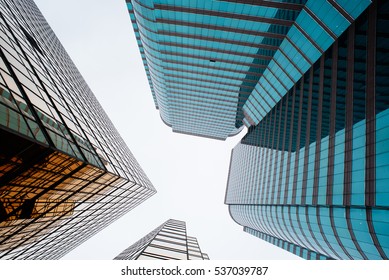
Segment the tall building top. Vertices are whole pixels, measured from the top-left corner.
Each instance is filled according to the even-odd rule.
[[[203,0],[199,1],[147,0],[126,0],[128,8],[156,107],[160,112],[162,120],[176,132],[220,139],[224,139],[239,132],[243,126],[256,125],[301,77],[304,73],[371,2],[367,0],[359,0],[355,2],[315,0],[261,1]]]
[[[115,260],[204,260],[209,259],[208,254],[202,252],[196,238],[194,237],[187,236],[185,222],[172,219],[170,219],[161,225],[144,237],[126,249],[116,257]]]

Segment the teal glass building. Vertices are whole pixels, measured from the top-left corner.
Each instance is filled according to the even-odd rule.
[[[219,139],[223,139],[238,132],[244,125],[249,128],[248,133],[233,150],[225,201],[233,218],[245,231],[307,259],[387,259],[389,255],[389,191],[389,137],[388,50],[389,10],[387,1],[354,0],[276,0],[272,1],[230,0],[177,1],[171,0],[126,0],[156,107],[160,110],[161,118],[174,131]]]
[[[235,221],[244,227],[244,231],[274,244],[307,259],[388,259],[389,253],[389,88],[388,80],[389,6],[388,1],[374,1],[304,72],[300,79],[275,104],[265,115],[253,114],[254,125],[249,128],[249,132],[233,150],[225,202],[229,205],[230,214]],[[314,42],[324,48],[320,39]]]
[[[241,131],[245,121],[243,107],[283,40],[305,4],[306,0],[282,2],[261,1],[262,4],[243,4],[251,1],[181,1],[165,0],[161,1],[145,0],[127,0],[127,5],[146,71],[156,108],[159,109],[162,120],[176,132],[202,136],[218,139],[224,139]]]

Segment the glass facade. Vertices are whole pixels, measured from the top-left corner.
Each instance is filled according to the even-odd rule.
[[[208,255],[200,250],[200,248],[196,238],[187,236],[185,222],[176,220],[170,219],[125,250],[116,257],[115,260],[209,260]]]
[[[242,109],[248,97],[254,91],[259,80],[303,8],[307,0],[273,1],[260,1],[260,5],[252,1],[222,1],[204,0],[200,1],[150,0],[127,0],[127,5],[156,106],[164,122],[177,132],[219,139],[224,139],[239,132],[243,127],[244,113]]]
[[[100,230],[154,194],[155,190],[85,82],[59,41],[32,0],[0,0],[0,147],[0,259],[54,259],[59,258]]]
[[[385,1],[374,1],[371,5],[332,43],[304,73],[300,79],[259,120],[233,150],[225,202],[229,205],[231,217],[247,232],[307,259],[388,259],[389,253],[389,108],[388,80],[389,42],[389,3]],[[347,16],[354,17],[353,12],[349,11]],[[339,5],[346,1],[337,1]]]
[[[214,0],[195,1],[155,0],[126,0],[127,5],[155,103],[163,121],[177,132],[222,139],[239,132],[243,125],[249,126],[249,132],[233,150],[226,195],[232,217],[250,233],[308,259],[387,259],[389,255],[388,192],[389,170],[388,67],[388,4],[381,0],[358,0],[354,1],[332,0],[278,0],[274,1]]]
[[[160,112],[162,120],[176,132],[220,139],[224,139],[239,132],[244,126],[257,125],[272,109],[303,75],[371,3],[371,0],[357,0],[350,3],[346,1],[306,0],[250,1],[220,0],[184,1],[168,0],[126,0],[131,19],[156,107]]]
[[[244,227],[244,231],[252,235],[262,239],[272,244],[290,252],[297,255],[302,258],[310,260],[327,260],[331,258],[328,258],[328,257],[311,250],[304,248],[300,246],[278,238],[253,229],[252,228]]]
[[[292,87],[313,64],[359,15],[372,2],[368,0],[359,0],[353,1],[351,5],[345,1],[309,0],[306,4],[299,15],[296,19],[280,46],[260,78],[255,88],[244,105],[243,110],[246,117],[244,121],[253,125],[257,125]]]

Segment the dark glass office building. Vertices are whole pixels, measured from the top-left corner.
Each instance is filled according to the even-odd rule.
[[[247,134],[233,150],[226,197],[231,216],[247,232],[307,259],[388,259],[389,255],[389,54],[389,1],[374,1],[367,8],[304,72],[300,79],[268,111],[258,122],[254,121]],[[321,21],[324,27],[336,23]],[[338,13],[346,18],[353,15]],[[322,45],[319,39],[315,44]]]
[[[115,258],[115,260],[210,260],[207,254],[202,252],[196,238],[194,237],[187,236],[186,227],[186,222],[170,219],[161,225],[144,237],[126,249]]]
[[[58,259],[100,230],[154,194],[155,190],[116,130],[55,35],[32,0],[0,0],[0,180],[0,259]]]

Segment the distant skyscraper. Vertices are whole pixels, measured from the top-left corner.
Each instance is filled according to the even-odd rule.
[[[243,226],[245,231],[307,259],[327,258],[332,259],[388,259],[389,255],[389,56],[389,1],[374,1],[355,21],[319,58],[292,87],[255,126],[250,127],[249,132],[233,150],[226,196],[231,215],[235,221]],[[325,26],[337,25],[337,21],[328,21]],[[314,43],[322,48],[323,41],[318,39]]]
[[[32,0],[0,0],[0,143],[0,258],[9,259],[58,259],[100,230],[154,194],[155,190],[85,82],[59,41]]]
[[[114,259],[117,260],[204,260],[202,259],[208,260],[209,258],[207,254],[201,251],[196,238],[187,236],[185,222],[176,220],[170,219],[125,250]]]

